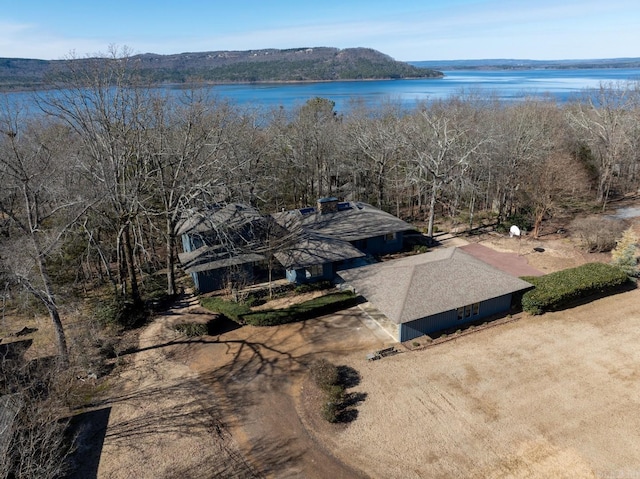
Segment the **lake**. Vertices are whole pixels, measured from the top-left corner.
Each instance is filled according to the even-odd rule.
[[[504,101],[517,101],[527,97],[548,95],[562,103],[570,100],[588,89],[596,88],[602,83],[613,83],[631,81],[640,81],[640,69],[571,69],[563,70],[542,69],[538,70],[445,71],[445,78],[432,79],[321,82],[315,83],[241,84],[207,86],[213,95],[229,100],[241,106],[263,109],[282,107],[289,109],[303,104],[311,98],[322,97],[335,101],[337,111],[346,111],[352,101],[356,100],[374,107],[389,101],[400,102],[404,108],[412,108],[416,102],[443,98],[462,93],[476,92],[487,97],[493,95]],[[8,93],[12,101],[22,101],[29,103],[29,93]],[[179,92],[180,87],[166,87]]]
[[[291,108],[302,104],[311,98],[322,97],[335,101],[337,111],[348,109],[350,101],[357,100],[372,106],[389,101],[396,101],[407,107],[413,106],[416,102],[444,98],[463,92],[478,92],[486,96],[494,95],[503,100],[514,101],[527,97],[549,95],[560,102],[566,102],[588,89],[598,88],[601,83],[613,83],[640,80],[640,69],[610,69],[554,70],[541,70],[445,71],[445,77],[440,79],[387,80],[375,81],[347,81],[316,83],[267,84],[220,85],[212,87],[212,92],[222,98],[226,98],[238,104],[248,106]]]

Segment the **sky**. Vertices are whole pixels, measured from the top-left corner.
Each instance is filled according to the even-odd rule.
[[[111,47],[126,48],[132,53],[150,53],[167,54],[190,52],[327,46],[341,48],[362,47],[373,48],[402,61],[445,60],[503,58],[541,60],[640,57],[640,0],[327,0],[308,2],[297,0],[126,0],[0,0],[0,57],[50,59],[91,56],[107,52]]]

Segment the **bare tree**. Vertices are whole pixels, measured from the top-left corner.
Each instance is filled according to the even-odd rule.
[[[568,120],[581,140],[589,147],[592,153],[598,160],[598,177],[597,200],[605,210],[615,176],[622,170],[627,158],[631,157],[632,132],[635,127],[636,119],[632,113],[638,109],[639,99],[635,89],[628,83],[601,84],[597,92],[586,92],[583,100],[574,104],[567,109]]]
[[[38,121],[27,122],[20,117],[19,113],[5,110],[0,118],[0,210],[5,225],[5,237],[2,242],[0,256],[3,268],[9,280],[27,290],[44,305],[51,319],[56,336],[58,353],[64,362],[68,361],[67,344],[49,268],[49,258],[62,244],[66,234],[86,210],[86,203],[73,186],[76,182],[74,160],[67,147],[74,143],[70,130],[62,125]]]
[[[151,126],[150,116],[155,98],[150,95],[148,89],[140,88],[137,83],[133,61],[127,49],[119,50],[113,47],[105,57],[67,63],[70,69],[66,82],[60,85],[61,89],[40,97],[39,105],[44,112],[63,121],[80,136],[82,144],[81,152],[85,173],[92,182],[96,196],[100,198],[101,213],[110,220],[115,233],[118,269],[121,289],[135,304],[140,304],[141,300],[137,277],[132,228],[146,196],[151,195],[151,181],[149,156],[145,132]]]
[[[436,201],[443,188],[464,177],[470,166],[473,156],[487,140],[475,134],[475,127],[469,112],[459,108],[459,104],[454,99],[447,103],[436,103],[429,105],[423,105],[406,132],[406,140],[412,151],[410,162],[414,168],[415,175],[430,184],[430,189],[427,236],[433,237]]]
[[[69,391],[70,375],[62,364],[42,359],[26,363],[22,358],[14,358],[2,357],[0,361],[0,412],[3,416],[0,446],[0,478],[29,479],[33,478],[52,479],[63,477],[71,469],[70,456],[74,447],[74,437],[68,434],[69,412],[65,400]]]
[[[400,110],[394,105],[388,105],[384,111],[372,111],[368,108],[361,108],[353,113],[347,120],[345,124],[349,137],[354,145],[364,158],[364,165],[356,170],[366,175],[373,187],[375,198],[375,203],[378,208],[383,208],[387,199],[387,185],[391,178],[393,171],[397,167],[399,162],[398,157],[402,147]]]
[[[191,91],[176,99],[159,98],[154,106],[154,126],[149,132],[153,171],[157,186],[155,194],[159,198],[161,207],[159,213],[164,219],[164,232],[166,248],[167,294],[172,295],[176,294],[175,271],[175,248],[177,227],[184,213],[191,207],[196,206],[196,199],[207,201],[216,196],[224,186],[223,175],[229,173],[228,163],[224,161],[228,152],[229,129],[233,126],[231,118],[234,114],[228,105],[214,103],[200,93]],[[155,201],[151,201],[147,211],[153,211]]]

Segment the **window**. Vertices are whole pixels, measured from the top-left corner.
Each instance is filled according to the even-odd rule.
[[[307,268],[305,272],[306,278],[312,278],[319,277],[323,275],[323,265],[313,265],[308,268]]]
[[[392,242],[396,240],[396,234],[395,232],[393,233],[387,233],[384,238],[385,242]]]
[[[459,321],[465,318],[469,318],[472,316],[477,316],[479,313],[479,307],[480,303],[475,303],[457,308],[457,315]]]

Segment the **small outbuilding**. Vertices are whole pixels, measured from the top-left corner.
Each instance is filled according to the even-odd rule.
[[[341,277],[377,309],[384,314],[395,329],[395,335],[398,341],[403,342],[428,334],[444,330],[509,311],[515,296],[531,288],[531,284],[497,269],[457,248],[445,248],[426,253],[338,272]]]

